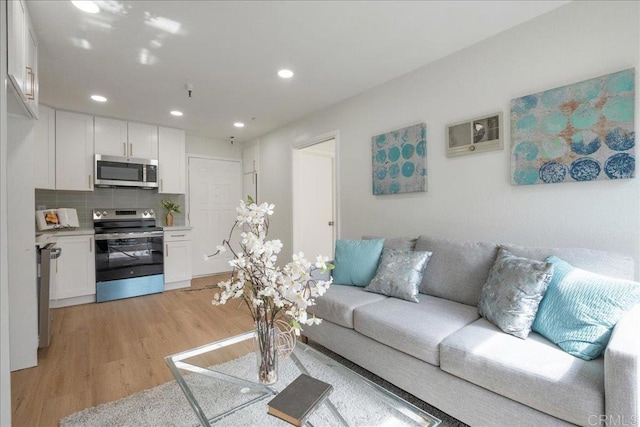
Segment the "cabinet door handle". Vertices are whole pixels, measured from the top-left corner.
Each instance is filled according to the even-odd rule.
[[[172,233],[171,237],[184,237],[185,235],[186,234],[173,235]]]
[[[58,259],[56,259],[56,275],[58,272]]]
[[[90,173],[88,176],[88,182],[89,188],[91,188],[92,182],[92,176]]]
[[[89,252],[92,253],[93,245],[93,238],[90,238],[89,245]]]
[[[130,154],[129,154],[132,158],[133,156],[133,144],[131,143],[129,144],[130,148]]]
[[[163,180],[161,177],[160,182],[160,191],[164,190],[163,189]]]
[[[168,259],[169,255],[168,244],[165,244],[165,250],[166,256]]]
[[[35,82],[33,70],[31,67],[25,67],[26,69],[27,74],[29,77],[30,84],[29,90],[25,95],[27,99],[33,100],[34,98],[34,84]]]
[[[127,143],[125,142],[123,142],[123,153],[125,157],[127,154]]]

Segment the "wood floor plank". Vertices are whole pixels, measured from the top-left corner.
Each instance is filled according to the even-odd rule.
[[[55,309],[51,344],[48,349],[39,349],[39,366],[12,373],[12,424],[17,427],[30,426],[57,426],[61,418],[88,407],[108,402],[157,386],[173,379],[164,361],[165,356],[253,329],[253,322],[246,308],[233,301],[224,306],[212,306],[213,290],[207,288],[220,281],[228,279],[228,274],[193,279],[191,289],[201,289],[193,291],[179,290],[123,300]],[[218,355],[218,359],[207,359],[206,363],[212,364],[238,357],[253,349],[249,341]]]

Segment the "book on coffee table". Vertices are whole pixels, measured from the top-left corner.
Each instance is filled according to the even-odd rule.
[[[304,425],[309,416],[319,407],[333,390],[333,386],[327,383],[305,374],[302,374],[286,387],[268,403],[268,413],[292,424],[296,426],[300,426]]]

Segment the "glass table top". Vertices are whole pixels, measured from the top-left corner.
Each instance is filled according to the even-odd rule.
[[[256,358],[253,349],[253,331],[246,333],[168,356],[165,360],[201,425],[232,426],[285,426],[289,424],[267,413],[267,403],[298,376],[303,373],[331,384],[334,390],[320,407],[315,410],[306,422],[308,426],[423,426],[434,427],[439,425],[441,421],[302,342],[296,343],[293,353],[287,358],[278,360],[278,380],[272,387],[258,384]]]

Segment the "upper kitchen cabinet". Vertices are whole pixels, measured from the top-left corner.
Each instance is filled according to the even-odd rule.
[[[38,189],[55,189],[56,174],[55,161],[55,110],[44,105],[39,107],[39,119],[36,123],[35,128],[35,155],[34,186]]]
[[[158,127],[146,124],[129,122],[99,117],[95,117],[95,153],[102,155],[120,156],[158,160]]]
[[[97,117],[95,117],[94,139],[95,143],[95,153],[100,155],[121,156],[128,156],[129,147],[127,133],[127,122],[119,120]]]
[[[31,117],[38,118],[38,101],[39,93],[37,55],[38,46],[35,34],[25,2],[21,0],[12,0],[7,2],[8,60],[7,66],[8,76],[23,108]]]
[[[93,137],[94,133],[94,120],[93,116],[62,111],[56,111],[55,118],[55,134],[56,148],[55,152],[56,166],[56,189],[60,190],[93,191],[94,179],[93,175],[94,153]]]
[[[140,123],[128,122],[129,157],[158,160],[158,127],[156,126]]]
[[[159,185],[158,192],[170,194],[186,194],[186,144],[185,131],[180,129],[159,127],[158,132]]]

